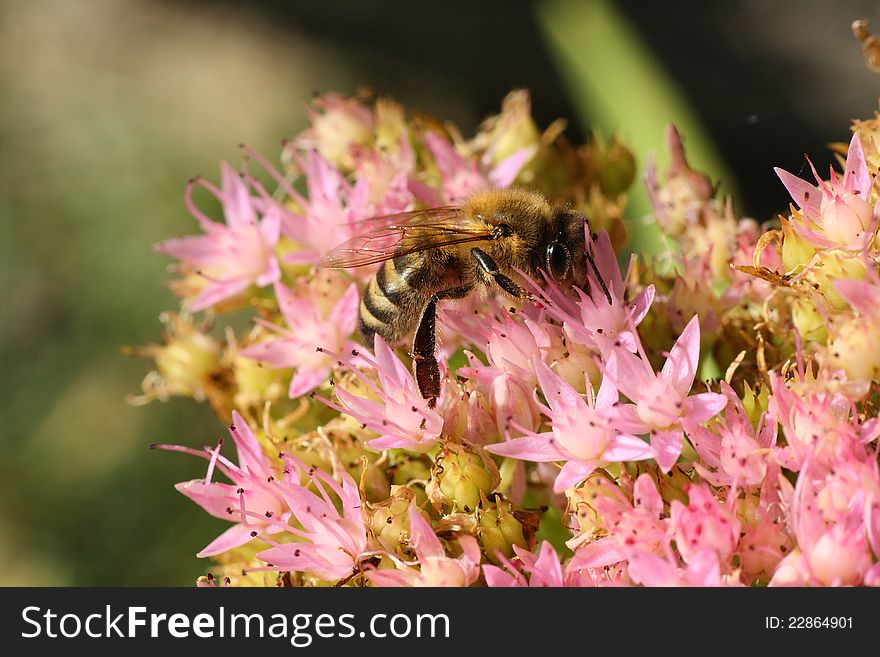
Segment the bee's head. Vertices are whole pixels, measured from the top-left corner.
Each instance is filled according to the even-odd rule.
[[[557,284],[562,285],[583,284],[587,277],[585,246],[585,218],[579,213],[569,210],[562,210],[556,214],[552,223],[553,228],[544,247],[542,267]]]

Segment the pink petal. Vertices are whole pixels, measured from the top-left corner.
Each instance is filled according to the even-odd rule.
[[[727,397],[721,394],[708,392],[691,396],[687,398],[684,413],[689,421],[697,423],[702,423],[714,417],[727,405]]]
[[[648,433],[650,429],[640,418],[638,414],[636,405],[632,404],[622,404],[613,408],[610,412],[613,419],[614,427],[619,431],[631,434],[641,434]]]
[[[553,488],[555,493],[561,493],[585,479],[596,469],[598,462],[592,461],[567,461],[555,479]]]
[[[676,462],[681,453],[683,442],[683,434],[681,430],[665,430],[654,432],[651,437],[651,444],[655,454],[655,458],[659,467],[664,473],[669,471]]]
[[[630,304],[633,321],[634,325],[639,325],[647,313],[651,306],[655,297],[655,288],[652,283],[644,289]]]
[[[636,356],[622,349],[613,349],[607,359],[606,368],[606,376],[612,376],[619,390],[631,400],[636,401],[640,398],[642,392],[654,381],[655,377],[649,365]]]
[[[489,174],[489,180],[495,187],[502,188],[509,187],[515,180],[523,168],[534,155],[538,149],[535,145],[529,145],[518,150],[500,162]]]
[[[155,251],[193,264],[202,267],[207,266],[215,262],[218,256],[217,250],[218,246],[217,241],[208,236],[200,235],[172,239],[161,242],[154,246]]]
[[[566,382],[550,370],[548,366],[536,355],[533,360],[536,376],[549,406],[556,413],[569,413],[585,407],[585,403],[580,395]]]
[[[229,429],[237,449],[239,465],[246,472],[251,471],[258,474],[267,475],[270,467],[268,459],[260,444],[248,423],[244,419],[236,410],[232,412],[232,424]]]
[[[268,210],[260,223],[260,230],[266,243],[271,246],[276,245],[281,235],[282,215],[283,210],[278,206],[273,205]]]
[[[605,451],[602,455],[602,460],[615,462],[644,460],[654,457],[654,453],[650,445],[640,438],[632,435],[621,434],[614,437]]]
[[[204,310],[219,302],[236,296],[247,289],[252,282],[246,278],[240,278],[228,281],[213,283],[206,287],[190,304],[192,311],[197,312]]]
[[[404,437],[394,434],[384,434],[365,443],[366,446],[373,450],[378,451],[401,448],[416,451],[424,451],[433,445],[435,441],[425,441],[424,445],[425,449],[419,450],[419,441],[413,437]]]
[[[520,586],[520,582],[512,575],[499,567],[492,565],[484,565],[483,570],[484,576],[487,586],[492,587],[516,587]]]
[[[366,576],[372,584],[378,587],[408,587],[412,586],[417,577],[416,571],[412,570],[376,569],[367,571]]]
[[[440,542],[431,526],[419,510],[418,509],[414,500],[409,509],[410,533],[410,540],[419,559],[423,560],[430,557],[446,557],[445,552]]]
[[[359,308],[360,295],[356,285],[352,284],[346,291],[333,308],[328,318],[329,322],[336,327],[340,335],[349,335],[353,333],[357,325]]]
[[[681,586],[681,580],[675,567],[664,559],[645,551],[633,551],[628,556],[628,572],[633,581],[649,587],[662,586]]]
[[[281,271],[277,259],[272,255],[268,260],[266,270],[256,278],[256,282],[258,286],[263,287],[274,283],[280,280],[281,276]]]
[[[256,225],[256,218],[250,193],[239,173],[232,168],[228,163],[224,162],[221,165],[221,187],[223,195],[222,202],[227,224],[231,227],[239,228]]]
[[[207,546],[197,553],[197,557],[201,558],[213,556],[243,545],[252,539],[251,533],[255,527],[249,525],[235,524],[224,532]]]
[[[321,385],[328,377],[331,371],[330,368],[310,369],[300,368],[293,377],[289,389],[289,398],[294,399],[306,394]]]
[[[558,587],[563,586],[563,574],[558,554],[550,542],[545,540],[541,545],[537,559],[533,567],[530,583],[531,586]]]
[[[655,518],[659,518],[662,514],[664,505],[656,484],[649,474],[645,473],[638,477],[634,485],[633,498],[635,507],[643,509],[649,513]]]
[[[850,279],[840,279],[834,281],[834,284],[840,294],[855,310],[864,315],[876,317],[880,314],[880,287],[874,285],[867,281]]]
[[[613,407],[619,400],[619,392],[615,383],[613,376],[603,376],[601,383],[594,402],[594,408],[599,411]]]
[[[602,568],[617,563],[626,559],[626,555],[614,538],[605,537],[587,544],[579,548],[566,566],[567,570],[577,570],[589,568]]]
[[[535,462],[547,462],[563,460],[569,457],[557,447],[555,442],[550,442],[553,437],[552,431],[541,434],[517,438],[501,443],[488,444],[485,448],[489,452],[503,456]]]
[[[296,367],[299,363],[299,357],[301,353],[301,347],[288,338],[282,338],[253,344],[241,350],[240,354],[244,356],[270,365],[276,368],[283,368]]]
[[[661,374],[683,398],[690,390],[697,372],[700,346],[700,330],[698,316],[695,315],[689,322],[673,346],[663,367]]]
[[[846,163],[846,168],[844,178],[844,183],[845,189],[853,191],[866,200],[870,200],[871,182],[865,157],[858,131],[855,132],[849,145]]]
[[[301,542],[294,542],[277,547],[273,547],[256,554],[258,558],[285,570],[312,573],[323,579],[334,580],[347,576],[352,572],[353,563],[338,563],[332,562],[323,557],[313,544]]]
[[[805,216],[810,219],[817,219],[820,214],[820,205],[821,193],[819,188],[807,182],[780,168],[775,167],[774,170],[784,185],[799,208],[803,210]]]
[[[231,506],[238,507],[238,497],[235,492],[238,487],[233,485],[216,482],[206,482],[202,479],[176,483],[175,489],[196,503],[211,515],[221,519],[228,520],[236,516],[231,516],[226,510]]]

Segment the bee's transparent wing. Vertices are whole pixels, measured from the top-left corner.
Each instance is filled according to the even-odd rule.
[[[364,221],[364,232],[336,247],[322,257],[318,262],[318,266],[328,268],[349,268],[365,266],[408,254],[445,246],[492,239],[492,228],[482,223],[469,222],[460,208],[450,206],[377,217]]]

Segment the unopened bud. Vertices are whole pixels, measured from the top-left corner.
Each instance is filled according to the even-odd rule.
[[[825,235],[828,239],[843,246],[852,245],[864,236],[865,231],[872,221],[873,215],[873,208],[860,195],[849,193],[845,193],[832,196],[823,195],[820,212]]]
[[[827,332],[823,316],[818,311],[815,304],[811,299],[801,297],[793,300],[791,309],[793,322],[799,333],[804,339],[824,343],[827,338]]]
[[[782,238],[781,257],[784,271],[789,273],[796,272],[808,264],[816,252],[816,248],[801,235],[795,222],[783,219],[781,228]]]
[[[473,512],[478,508],[482,496],[490,494],[500,482],[500,476],[494,462],[482,453],[465,446],[448,442],[442,449],[436,460],[426,492],[435,508],[450,512],[463,511],[467,513]]]
[[[408,511],[415,494],[410,488],[403,486],[393,488],[391,497],[371,508],[369,524],[371,531],[381,545],[392,552],[401,553],[409,541],[409,518]]]
[[[510,559],[514,554],[513,549],[514,545],[527,549],[527,544],[522,525],[513,514],[513,508],[509,502],[497,499],[495,505],[485,504],[479,516],[478,533],[480,542],[488,558],[496,565],[500,564],[499,552]]]
[[[880,327],[870,320],[861,317],[851,319],[838,327],[829,343],[827,348],[828,366],[833,369],[843,369],[850,381],[872,381],[877,380],[880,373],[880,350],[876,349],[880,341]]]

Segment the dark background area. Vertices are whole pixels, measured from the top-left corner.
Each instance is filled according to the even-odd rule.
[[[565,116],[573,140],[583,139],[594,123],[635,137],[638,155],[663,148],[662,123],[679,119],[637,79],[615,80],[616,65],[642,53],[650,60],[654,76],[693,113],[687,143],[713,152],[728,174],[740,210],[763,221],[788,206],[788,196],[771,171],[776,165],[800,172],[807,151],[818,165],[832,161],[825,145],[847,139],[850,119],[870,116],[877,107],[880,77],[867,71],[849,25],[855,18],[871,17],[880,30],[878,4],[864,0],[780,2],[664,2],[548,0],[544,2],[430,1],[411,3],[330,0],[297,2],[180,0],[11,0],[0,5],[0,284],[3,299],[0,345],[0,584],[187,584],[211,566],[193,555],[225,527],[174,491],[172,483],[204,475],[203,464],[179,455],[148,452],[148,442],[212,443],[224,430],[208,409],[184,400],[135,408],[124,403],[148,369],[148,363],[122,357],[121,346],[160,340],[159,312],[178,306],[165,287],[167,260],[151,252],[153,242],[197,230],[181,199],[186,179],[197,173],[216,179],[220,159],[238,161],[237,143],[247,142],[274,160],[281,140],[306,127],[305,107],[314,91],[355,92],[360,85],[460,125],[467,136],[512,88],[529,87],[539,126]],[[605,71],[619,84],[602,115],[578,93],[585,84],[566,66],[560,43],[589,70]],[[611,39],[610,47],[591,48],[598,34]],[[639,133],[632,120],[653,126]]]

